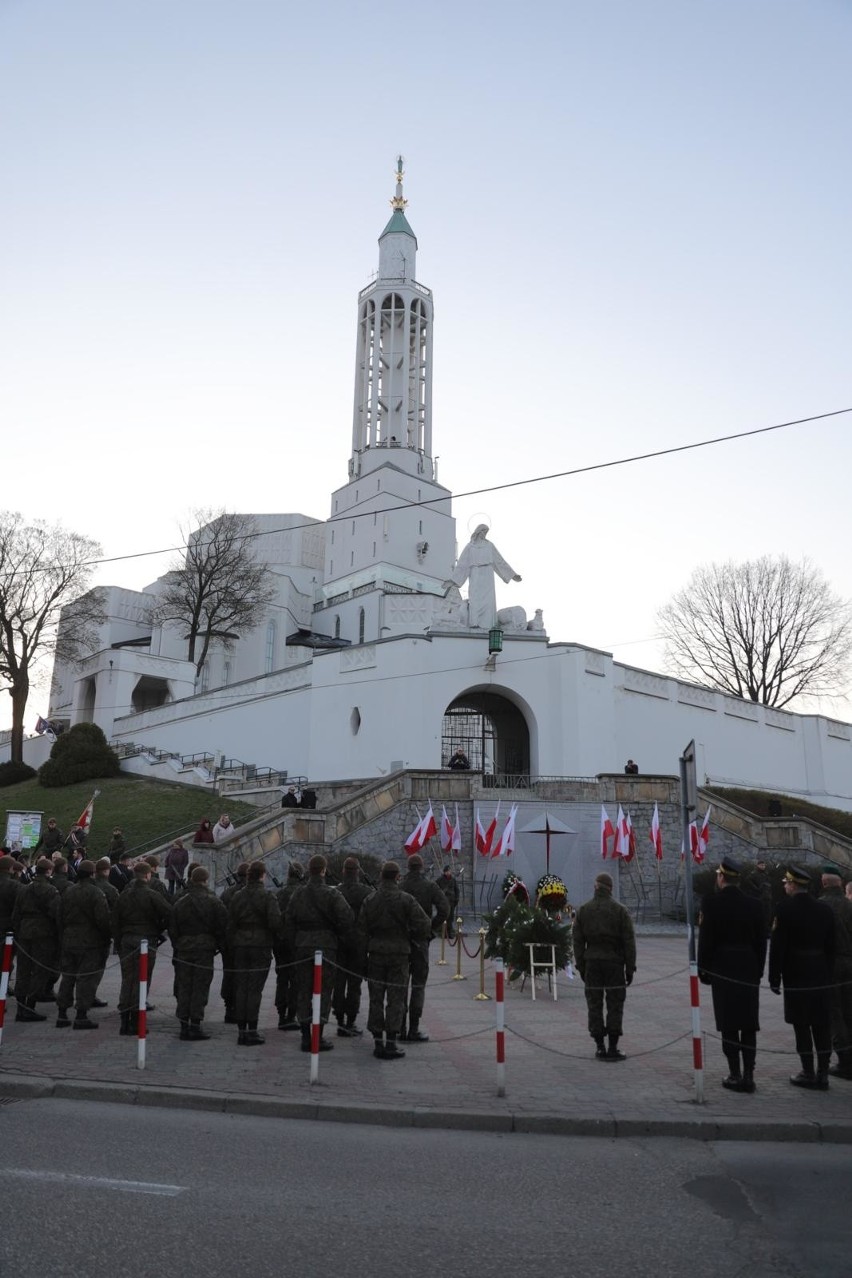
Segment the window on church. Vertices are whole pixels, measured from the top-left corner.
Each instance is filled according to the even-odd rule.
[[[365,635],[365,611],[363,607],[359,611],[359,635],[358,642],[362,644],[364,643]]]
[[[274,669],[275,653],[276,631],[276,624],[274,620],[270,620],[267,625],[266,634],[265,659],[265,672],[269,673]]]
[[[199,691],[203,693],[207,692],[209,687],[209,663],[205,661],[200,673],[199,687]]]
[[[341,626],[340,617],[336,616],[334,620],[334,638],[338,640],[341,636]]]
[[[230,661],[226,660],[223,665],[223,685],[226,686],[230,685],[232,674],[232,665]]]

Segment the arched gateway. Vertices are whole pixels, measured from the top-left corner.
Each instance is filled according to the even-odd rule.
[[[530,775],[530,734],[527,721],[518,705],[507,697],[489,690],[471,689],[457,697],[445,711],[442,726],[442,762],[446,766],[455,749],[460,746],[469,759],[472,769],[483,773],[497,784],[504,778]]]

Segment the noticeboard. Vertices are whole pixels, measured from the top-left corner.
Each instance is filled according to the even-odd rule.
[[[34,848],[39,839],[40,835],[43,812],[6,810],[6,828],[4,845],[10,848],[16,845],[25,850]]]

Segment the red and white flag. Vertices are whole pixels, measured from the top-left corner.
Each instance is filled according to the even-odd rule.
[[[491,851],[491,857],[509,856],[514,851],[515,833],[515,822],[517,810],[517,805],[512,803],[509,815],[499,838],[494,845]]]
[[[606,859],[608,855],[608,844],[610,839],[615,835],[615,831],[611,821],[603,805],[601,807],[601,854],[603,859]]]
[[[441,845],[443,853],[451,853],[453,845],[453,829],[451,825],[444,805],[442,805],[442,811],[440,828],[441,838]]]
[[[655,803],[651,824],[649,836],[655,850],[655,856],[658,861],[662,861],[662,840],[658,809],[657,803]]]
[[[92,819],[95,797],[96,799],[101,791],[96,790],[91,799],[76,823],[85,834],[89,834]]]
[[[487,856],[489,850],[486,843],[486,834],[481,822],[479,810],[477,806],[475,817],[475,825],[474,840],[477,851],[483,856]]]
[[[487,828],[483,831],[480,824],[479,830],[482,836],[482,842],[477,844],[482,855],[485,856],[490,856],[495,834],[501,804],[499,800],[494,815]]]
[[[458,805],[456,802],[455,809],[455,823],[452,831],[451,842],[451,853],[460,855],[462,847],[462,837],[460,821],[458,809]]]
[[[612,858],[621,857],[627,857],[628,853],[628,832],[625,817],[621,806],[619,803],[615,828],[615,836],[612,854]]]
[[[431,801],[428,810],[425,816],[421,819],[404,844],[406,853],[410,856],[421,851],[426,844],[437,832]]]
[[[625,819],[627,837],[626,840],[627,851],[622,850],[622,855],[626,862],[632,861],[636,854],[636,845],[635,834],[629,810]]]
[[[704,816],[701,828],[698,834],[698,841],[701,863],[705,859],[710,839],[709,820],[711,808],[709,805]]]

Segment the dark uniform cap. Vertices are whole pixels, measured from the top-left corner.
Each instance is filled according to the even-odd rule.
[[[423,859],[419,854],[413,854],[408,859],[408,868],[422,869],[424,864]]]
[[[85,859],[78,864],[76,872],[78,876],[93,876],[95,872],[95,864],[91,860]]]
[[[595,879],[595,884],[603,887],[611,891],[613,888],[613,880],[611,875],[606,872],[600,872]]]
[[[741,865],[731,857],[725,857],[721,862],[717,871],[727,878],[736,878],[740,876],[741,872]]]
[[[808,886],[811,881],[811,876],[809,872],[801,866],[793,865],[788,868],[784,876],[785,881],[801,886]]]

